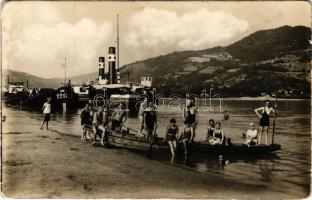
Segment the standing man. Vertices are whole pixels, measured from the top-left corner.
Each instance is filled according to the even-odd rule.
[[[195,135],[196,137],[196,132],[195,132],[198,121],[198,117],[197,108],[195,104],[195,99],[193,97],[189,97],[186,101],[186,105],[183,109],[183,117],[184,123],[189,123],[193,130],[193,134],[191,139],[192,143],[194,140]]]
[[[144,113],[144,117],[143,126],[145,131],[146,137],[146,138],[151,139],[155,136],[157,127],[157,116],[156,109],[153,102],[149,102],[149,106]]]
[[[44,123],[46,123],[46,127],[48,131],[48,122],[50,121],[51,105],[51,98],[47,98],[47,102],[45,103],[44,104],[42,108],[43,113],[43,117],[44,117],[40,130],[41,129],[42,131]]]
[[[268,145],[268,135],[269,131],[270,117],[271,113],[274,113],[276,116],[276,112],[274,108],[272,106],[271,108],[270,101],[268,100],[266,100],[264,106],[256,109],[254,110],[256,114],[257,114],[260,119],[259,125],[260,129],[259,140],[258,139],[258,144],[261,144],[262,133],[264,130],[265,134],[265,144]]]

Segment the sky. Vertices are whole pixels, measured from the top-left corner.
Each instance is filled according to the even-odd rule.
[[[217,46],[224,46],[235,42],[259,30],[276,28],[285,25],[295,26],[300,25],[311,27],[310,6],[308,2],[299,1],[253,2],[211,2],[207,1],[187,2],[182,1],[176,2],[155,1],[147,2],[114,2],[108,1],[104,2],[98,1],[87,2],[79,1],[39,1],[21,2],[13,1],[5,4],[2,11],[2,68],[26,72],[43,78],[64,77],[64,61],[66,56],[67,76],[73,76],[97,71],[98,63],[98,57],[103,56],[107,57],[109,46],[116,46],[116,16],[119,15],[120,54],[120,66],[126,64],[176,51],[205,49]]]

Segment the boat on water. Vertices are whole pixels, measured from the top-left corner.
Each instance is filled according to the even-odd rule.
[[[6,87],[2,88],[3,100],[4,103],[9,106],[13,106],[32,107],[40,107],[42,106],[44,102],[46,102],[47,98],[51,98],[54,99],[55,95],[55,91],[54,89],[46,88],[28,88],[28,80],[26,86],[24,86],[24,82],[21,81],[17,82],[16,81],[12,82],[10,80],[9,75],[7,75],[7,83]]]
[[[167,151],[169,154],[169,147],[167,143],[162,141],[165,138],[156,137],[151,140],[143,137],[134,133],[130,133],[128,129],[128,131],[122,131],[122,134],[115,131],[110,131],[108,135],[108,141],[109,145],[112,145],[118,147],[141,152],[145,152],[149,153],[153,151],[163,152]],[[248,146],[244,144],[234,143],[230,145],[224,146],[226,145],[211,145],[206,142],[195,142],[190,145],[190,153],[203,154],[215,153],[218,154],[242,154],[240,155],[247,154],[266,154],[271,153],[277,151],[281,149],[281,145],[277,144],[265,145],[256,145]],[[178,143],[178,150],[181,150],[182,145]]]

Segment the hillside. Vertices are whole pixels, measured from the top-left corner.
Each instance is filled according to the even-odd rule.
[[[24,82],[24,86],[26,86],[26,83],[28,79],[28,86],[31,88],[35,87],[38,88],[56,88],[60,85],[63,80],[58,78],[48,79],[43,78],[36,76],[23,72],[16,71],[12,70],[6,69],[2,71],[2,85],[5,86],[7,85],[7,76],[8,74],[10,78],[10,82]]]
[[[309,28],[302,26],[290,27],[292,26],[285,26],[275,29],[265,30],[256,32],[235,43],[231,45],[227,46],[225,50],[235,57],[245,62],[252,62],[270,59],[277,56],[281,56],[288,52],[306,49],[310,47],[309,41],[311,37],[311,32]]]
[[[47,79],[36,76],[23,72],[22,72],[6,69],[7,70],[3,70],[2,81],[3,86],[6,86],[7,82],[7,75],[11,76],[10,77],[10,81],[12,82],[16,81],[17,82],[24,82],[24,86],[26,86],[26,83],[28,79],[28,83],[29,87],[34,88],[32,87],[41,88],[52,88],[56,89],[57,88],[62,84],[64,80],[61,78],[53,78]],[[85,82],[89,80],[93,80],[97,78],[97,71],[92,73],[76,76],[68,77],[67,81],[68,80],[70,79],[73,83]]]
[[[296,98],[294,97],[306,98],[310,98],[310,58],[311,52],[309,43],[311,32],[309,28],[301,26],[292,27],[288,26],[284,26],[276,29],[265,30],[256,32],[235,43],[225,47],[218,47],[197,51],[191,51],[175,52],[165,55],[152,58],[127,65],[121,70],[123,80],[125,80],[129,71],[129,80],[133,82],[137,82],[141,76],[153,76],[153,86],[157,87],[158,91],[166,95],[191,93],[200,94],[203,90],[213,86],[215,91],[225,96],[257,96],[267,94],[271,94],[275,91],[279,90],[282,96]]]
[[[311,66],[310,64],[311,50],[309,42],[311,33],[309,28],[301,26],[292,27],[288,26],[284,26],[279,28],[267,30],[258,31],[228,46],[222,47],[218,47],[196,51],[190,51],[174,52],[169,54],[147,59],[126,65],[121,68],[121,74],[122,82],[126,82],[129,74],[129,81],[137,84],[142,76],[149,76],[153,77],[153,86],[157,88],[158,92],[168,96],[172,94],[179,94],[183,95],[187,93],[201,94],[203,90],[213,87],[215,92],[227,96],[258,96],[279,91],[281,97],[298,98],[310,98],[310,82],[311,78],[310,73]],[[29,80],[29,87],[44,87],[57,88],[62,83],[63,79],[58,78],[52,79],[46,79],[34,76],[26,73],[9,70],[4,70],[2,77],[4,86],[6,82],[6,74],[10,75],[12,81],[24,81]],[[72,82],[82,82],[97,79],[97,68],[92,73],[71,77]]]

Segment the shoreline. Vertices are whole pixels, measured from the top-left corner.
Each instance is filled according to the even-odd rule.
[[[269,184],[265,182],[256,184],[251,181],[247,183],[242,180],[214,172],[202,173],[188,167],[150,159],[140,154],[134,153],[124,149],[93,147],[91,143],[80,140],[79,135],[57,131],[56,127],[51,126],[51,130],[41,130],[34,124],[21,125],[11,126],[10,118],[3,125],[2,137],[3,141],[3,156],[2,161],[3,183],[2,188],[3,196],[13,198],[237,198],[241,199],[260,198],[269,199],[273,196],[280,199],[291,198],[301,198],[307,192],[299,191],[292,193],[285,193],[284,188],[271,190]]]

